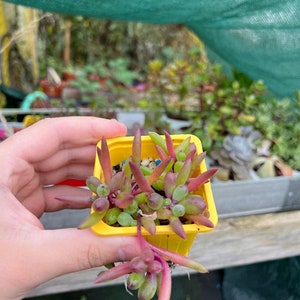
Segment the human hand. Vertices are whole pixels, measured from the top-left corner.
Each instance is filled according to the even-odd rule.
[[[91,117],[64,117],[53,119],[45,119],[15,134],[0,144],[0,208],[0,298],[8,300],[13,299],[21,299],[33,289],[42,283],[60,275],[103,265],[110,262],[121,260],[127,260],[139,254],[140,249],[136,237],[101,237],[97,236],[89,230],[79,230],[73,228],[54,230],[45,230],[38,218],[45,212],[52,212],[67,208],[85,208],[90,206],[89,201],[80,201],[76,203],[68,203],[55,199],[57,195],[67,194],[83,196],[87,196],[90,191],[56,184],[68,178],[83,179],[92,174],[96,143],[102,136],[111,137],[126,135],[126,129],[124,125],[114,120],[108,120]]]

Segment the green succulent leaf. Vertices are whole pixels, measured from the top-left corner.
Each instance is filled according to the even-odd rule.
[[[129,274],[127,278],[126,283],[127,287],[132,290],[136,290],[139,289],[144,282],[145,280],[145,273],[136,273],[132,272],[134,273]]]
[[[190,136],[188,137],[181,142],[181,143],[177,145],[175,149],[175,153],[178,154],[182,152],[183,153],[187,154],[189,150],[189,147],[191,138]]]
[[[176,186],[174,190],[173,191],[172,195],[172,199],[177,202],[179,202],[186,198],[188,194],[188,186],[184,184],[183,184]]]
[[[166,147],[166,142],[162,137],[162,136],[155,132],[149,132],[148,134],[154,143],[160,147],[166,154],[168,154],[167,145]]]
[[[94,212],[87,217],[78,227],[78,229],[86,229],[91,227],[95,225],[100,222],[103,218],[105,214],[105,211],[104,211],[100,213],[96,212]]]
[[[97,188],[101,183],[101,182],[97,177],[93,176],[89,176],[86,180],[86,185],[89,189],[91,191],[95,193],[96,193],[97,189]]]
[[[181,185],[186,183],[190,176],[191,171],[192,163],[191,159],[187,159],[182,166],[177,175],[176,185]]]

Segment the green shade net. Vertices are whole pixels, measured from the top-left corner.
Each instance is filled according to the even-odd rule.
[[[196,33],[214,57],[226,62],[233,67],[246,74],[254,80],[262,79],[269,88],[280,97],[285,96],[291,97],[300,86],[300,0],[263,0],[259,1],[253,0],[187,0],[183,1],[175,0],[132,0],[128,1],[124,0],[12,0],[7,2],[38,8],[43,10],[72,15],[80,15],[103,19],[108,19],[122,21],[138,21],[147,23],[164,24],[179,23],[183,24]]]

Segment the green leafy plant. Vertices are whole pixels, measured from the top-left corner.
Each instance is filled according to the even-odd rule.
[[[212,63],[203,56],[200,52],[190,51],[186,57],[174,60],[165,64],[162,60],[149,61],[148,81],[150,88],[146,96],[147,102],[141,101],[141,106],[147,103],[157,108],[162,108],[169,117],[178,119],[191,120],[193,124],[186,130],[200,137],[204,144],[204,148],[208,150],[212,148],[215,144],[221,143],[225,135],[239,133],[239,126],[246,126],[255,122],[254,109],[266,95],[266,88],[262,81],[254,82],[250,79],[235,71],[234,76],[230,77],[223,72],[221,65]]]
[[[139,76],[136,72],[129,70],[127,60],[123,58],[109,60],[107,63],[100,60],[93,65],[86,65],[77,71],[75,80],[70,81],[70,85],[80,90],[81,94],[81,101],[86,105],[88,105],[92,108],[93,112],[105,109],[109,107],[122,107],[127,104],[124,99],[128,98],[129,92],[129,87],[131,87],[134,79],[138,78]]]
[[[127,289],[138,290],[138,299],[151,299],[157,291],[159,299],[165,300],[170,299],[171,291],[171,277],[168,262],[188,267],[200,272],[208,272],[201,264],[183,255],[152,245],[143,237],[141,228],[146,229],[150,235],[156,235],[156,225],[170,225],[173,231],[182,239],[186,239],[186,234],[183,225],[192,223],[211,227],[215,225],[209,220],[209,213],[205,200],[196,191],[216,173],[217,169],[213,168],[199,174],[195,172],[205,157],[205,153],[197,153],[195,145],[187,138],[175,147],[169,132],[164,132],[165,138],[154,132],[148,133],[154,143],[159,158],[158,162],[152,161],[146,163],[141,155],[141,134],[139,130],[135,134],[132,144],[132,155],[119,166],[112,166],[107,141],[102,137],[101,148],[96,148],[103,173],[104,182],[92,175],[86,181],[88,188],[95,194],[92,198],[92,213],[79,225],[80,229],[89,228],[101,221],[111,226],[136,226],[138,239],[143,250],[141,255],[129,261],[116,265],[100,274],[94,282],[98,283],[113,279],[128,274],[127,281]],[[69,198],[61,197],[64,201]]]
[[[279,100],[274,97],[270,97],[259,105],[259,109],[256,110],[256,118],[255,127],[260,130],[264,137],[271,142],[270,151],[281,158],[288,165],[296,170],[300,170],[300,98],[299,93],[296,92],[295,99],[290,99],[288,98]]]
[[[149,62],[148,67],[148,77],[147,79],[150,86],[146,99],[151,99],[151,103],[164,109],[165,113],[170,117],[185,120],[192,116],[190,112],[195,108],[195,103],[188,103],[193,98],[195,99],[196,92],[199,82],[199,75],[201,72],[202,65],[204,62],[201,51],[192,51],[192,49],[186,57],[180,57],[166,63],[161,60],[154,60]]]

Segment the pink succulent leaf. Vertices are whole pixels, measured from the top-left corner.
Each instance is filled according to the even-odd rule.
[[[93,200],[92,206],[93,210],[99,213],[106,212],[108,209],[110,205],[110,204],[107,198],[104,197],[101,197],[97,198],[94,202]]]
[[[169,223],[173,231],[180,237],[185,240],[186,240],[186,234],[182,223],[178,217],[171,216],[169,220]]]
[[[101,149],[97,147],[97,152],[102,170],[103,171],[104,179],[106,184],[110,184],[109,183],[112,177],[112,168],[111,164],[110,155],[106,138],[104,137],[102,137],[101,144]]]
[[[124,173],[125,172],[122,171],[118,172],[112,177],[110,182],[109,184],[109,188],[111,193],[114,193],[122,188],[124,181]]]
[[[154,260],[148,264],[147,271],[148,272],[155,274],[158,274],[162,272],[164,267],[164,264],[160,261],[164,261],[163,259],[159,259],[158,256],[159,255],[156,255]],[[168,264],[167,267],[169,270]]]
[[[212,168],[202,173],[196,177],[191,179],[187,186],[188,186],[188,191],[191,192],[195,190],[200,186],[208,181],[218,170],[218,168]]]
[[[154,191],[143,174],[139,166],[132,162],[129,162],[129,165],[135,180],[141,190],[141,191],[146,192],[154,192]]]
[[[195,215],[200,214],[204,212],[207,206],[202,196],[192,194],[188,196],[183,200],[179,203],[182,204],[185,208],[185,214],[190,214]]]
[[[190,159],[193,160],[195,156],[197,149],[195,145],[193,144],[191,144],[191,150],[187,153],[186,158],[186,159]]]
[[[204,159],[205,159],[206,155],[206,152],[201,152],[200,154],[196,155],[192,161],[192,172],[197,171],[195,170],[199,169],[199,167]]]
[[[209,228],[214,228],[214,224],[212,223],[208,217],[202,214],[196,215],[188,214],[184,216],[187,220],[191,221],[196,224],[200,226],[201,225],[205,226]]]
[[[164,180],[164,190],[167,198],[171,198],[174,190],[176,186],[176,181],[177,181],[175,173],[169,172],[165,175]]]
[[[170,134],[166,131],[164,131],[165,138],[166,142],[166,146],[170,157],[175,159],[176,157],[175,149],[174,146],[173,141]]]
[[[114,267],[100,273],[97,277],[94,282],[95,284],[100,283],[107,281],[113,280],[130,273],[132,272],[131,265],[131,263],[129,262],[124,262]]]
[[[157,181],[162,174],[168,166],[172,160],[171,158],[168,158],[164,160],[154,168],[151,174],[147,177],[147,182],[148,180],[149,185],[151,185],[156,181]]]
[[[141,256],[136,256],[138,257],[134,257],[130,262],[130,266],[131,272],[138,273],[142,273],[146,272],[148,266],[147,265]]]
[[[151,193],[148,198],[148,204],[147,202],[148,207],[155,211],[159,210],[164,204],[164,198],[163,196],[159,194],[154,192],[155,193]]]
[[[135,164],[139,165],[141,160],[141,132],[139,128],[135,133],[134,136],[132,144],[132,160]]]
[[[168,156],[165,152],[159,145],[155,145],[155,148],[160,159],[163,160],[167,159],[168,157]]]
[[[156,255],[156,259],[161,263],[162,267],[161,278],[158,289],[159,291],[158,296],[158,300],[167,300],[171,299],[171,292],[172,284],[171,273],[168,265],[167,262],[158,255]]]
[[[154,254],[151,248],[146,242],[144,238],[142,238],[143,240],[142,244],[144,245],[142,247],[143,251],[141,255],[142,258],[146,264],[151,264],[154,259]]]
[[[122,193],[118,194],[117,198],[114,199],[114,205],[122,209],[126,208],[131,204],[132,204],[134,197],[131,193],[121,192]]]
[[[175,252],[158,247],[148,243],[149,245],[153,250],[153,251],[168,261],[168,260],[178,265],[184,266],[185,267],[190,268],[201,273],[206,273],[208,272],[206,268],[203,265],[196,261],[188,257],[179,254]]]

